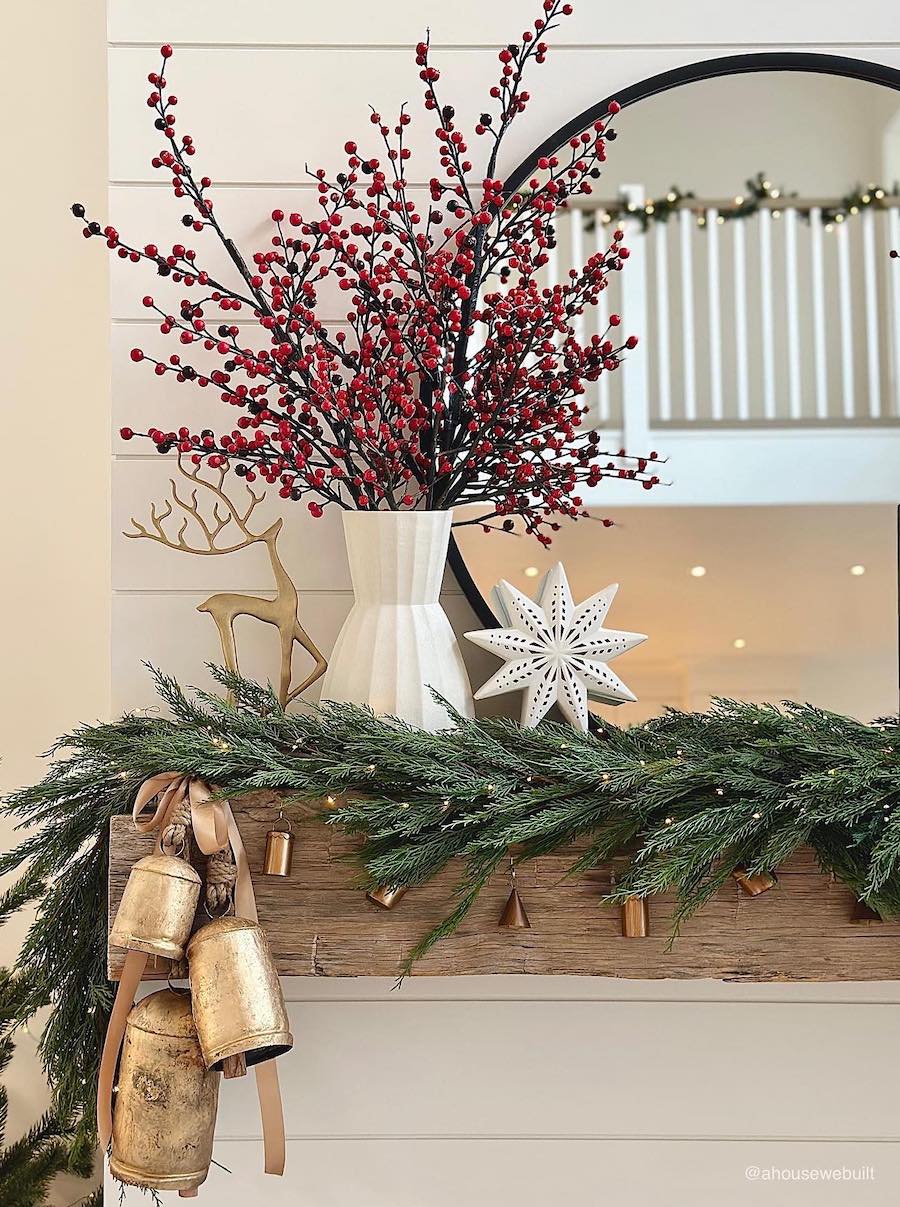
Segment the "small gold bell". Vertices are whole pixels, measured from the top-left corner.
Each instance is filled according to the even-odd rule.
[[[874,923],[882,923],[883,919],[879,913],[868,905],[865,900],[860,899],[855,902],[850,921],[853,923],[867,925]]]
[[[290,822],[287,822],[287,830],[274,827],[267,833],[263,869],[263,875],[286,877],[290,875],[293,855],[294,838]],[[278,822],[285,820],[283,812],[279,812]]]
[[[498,923],[499,928],[531,929],[531,925],[517,889],[513,887],[508,898],[502,914]]]
[[[366,895],[373,905],[380,905],[382,909],[391,909],[406,896],[409,890],[401,885],[381,885],[377,888],[372,888]]]
[[[408,890],[405,886],[385,886],[378,887],[366,893],[367,900],[387,910],[392,909],[406,894]]]
[[[121,1182],[156,1190],[181,1192],[182,1197],[190,1197],[205,1180],[211,1164],[220,1075],[205,1068],[192,1015],[190,995],[166,989],[146,997],[130,1011],[126,1024],[113,1124],[110,1172]]]
[[[649,918],[649,903],[646,897],[631,896],[625,899],[622,904],[621,911],[621,927],[623,937],[640,938],[648,937],[650,929]]]
[[[113,946],[131,949],[176,961],[182,959],[185,945],[190,935],[200,894],[201,880],[194,868],[183,859],[172,855],[154,854],[141,859],[132,867],[110,935],[110,942]]]
[[[267,1061],[291,1049],[293,1040],[279,979],[264,931],[251,919],[228,916],[214,920],[195,933],[188,946],[189,973],[194,1006],[194,1016],[204,1059],[208,1067],[220,1069],[227,1058],[244,1053],[248,1066]]]
[[[763,871],[750,874],[744,867],[739,865],[732,871],[732,876],[743,891],[750,896],[760,895],[773,887],[777,884],[777,877],[772,873]]]

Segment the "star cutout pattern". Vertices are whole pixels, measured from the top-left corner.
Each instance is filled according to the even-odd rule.
[[[502,658],[505,663],[475,694],[476,701],[524,688],[521,722],[525,727],[535,727],[556,703],[573,728],[588,731],[588,698],[612,705],[636,701],[636,697],[606,664],[647,639],[643,634],[607,629],[602,626],[619,586],[615,583],[575,606],[564,567],[560,562],[546,574],[533,601],[504,579],[491,592],[494,612],[506,627],[465,633],[467,639]]]

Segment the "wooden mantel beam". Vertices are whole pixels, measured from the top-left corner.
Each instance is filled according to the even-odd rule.
[[[651,901],[651,935],[645,939],[625,939],[621,934],[619,910],[601,905],[600,896],[609,886],[611,868],[564,879],[573,854],[554,854],[522,866],[517,884],[531,921],[531,930],[500,929],[497,924],[510,889],[506,875],[499,875],[487,886],[463,926],[416,965],[415,975],[514,974],[598,975],[641,979],[694,978],[751,981],[827,981],[900,979],[900,922],[860,925],[849,922],[853,902],[849,890],[819,871],[811,852],[800,852],[779,871],[779,885],[757,898],[748,897],[732,882],[686,924],[681,935],[667,951],[673,900],[664,896]],[[266,928],[280,974],[295,976],[395,976],[408,950],[451,909],[458,872],[451,867],[431,883],[411,891],[391,912],[372,905],[354,882],[355,870],[346,857],[353,844],[341,831],[310,819],[296,826],[293,871],[288,879],[261,875],[265,836],[277,817],[276,798],[262,794],[233,803],[253,872],[261,924]],[[108,913],[113,917],[132,863],[154,849],[152,839],[135,831],[129,816],[112,819]],[[124,953],[110,949],[110,977],[118,978]],[[151,975],[164,977],[168,969],[158,968]],[[201,908],[196,925],[207,920]]]

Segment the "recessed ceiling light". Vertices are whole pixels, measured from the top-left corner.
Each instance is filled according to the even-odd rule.
[[[745,648],[747,643],[745,639],[739,637],[734,639],[733,643],[733,648],[740,650]]]
[[[523,571],[524,575],[529,578],[533,578],[539,576],[539,568],[535,566],[526,566]]]
[[[706,567],[702,565],[695,565],[690,568],[690,573],[692,577],[699,578],[705,576],[707,572]]]
[[[850,567],[850,571],[851,575],[856,576],[860,576],[864,575],[866,571],[866,567],[860,564],[856,564]]]

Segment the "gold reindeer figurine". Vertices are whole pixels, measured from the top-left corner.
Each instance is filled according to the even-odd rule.
[[[218,629],[226,666],[235,674],[240,674],[233,622],[239,616],[253,617],[278,629],[280,640],[280,671],[278,697],[284,707],[326,672],[327,662],[300,624],[298,614],[298,593],[279,556],[276,546],[284,521],[280,518],[262,532],[252,532],[248,526],[252,513],[266,495],[246,487],[250,500],[243,514],[223,490],[227,468],[218,469],[218,482],[213,482],[200,476],[200,465],[188,471],[179,457],[178,470],[193,485],[188,500],[181,498],[174,479],[170,479],[171,497],[159,512],[155,503],[151,503],[149,529],[132,517],[131,522],[135,530],[123,533],[128,538],[153,540],[169,548],[204,556],[223,555],[261,543],[266,547],[275,581],[276,593],[274,600],[233,592],[217,593],[198,606],[197,610],[211,615]],[[315,659],[315,667],[297,687],[291,689],[293,645],[296,641]],[[210,492],[215,500],[210,521],[204,518],[198,500],[198,487]],[[184,539],[192,520],[196,523],[207,547],[194,547]],[[216,544],[219,535],[232,524],[242,536],[241,540],[221,547]],[[165,524],[178,507],[185,515],[174,538],[166,532]]]

